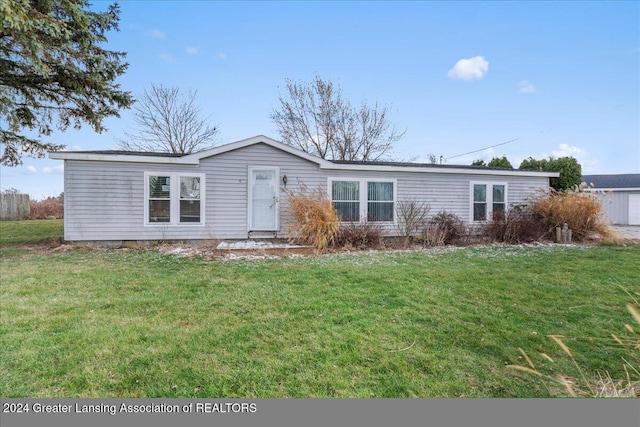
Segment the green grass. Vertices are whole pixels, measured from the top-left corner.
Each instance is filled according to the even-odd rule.
[[[8,249],[9,246],[16,245],[24,245],[42,243],[50,239],[57,238],[62,239],[64,234],[63,227],[63,220],[31,220],[27,221],[0,221],[0,249]]]
[[[0,397],[545,397],[563,394],[559,388],[548,389],[532,376],[507,368],[506,364],[522,364],[519,346],[533,357],[542,351],[556,360],[555,370],[577,376],[574,367],[547,335],[561,334],[585,372],[591,375],[606,369],[614,378],[625,378],[622,357],[627,354],[611,337],[611,332],[625,338],[625,323],[632,323],[625,306],[640,289],[640,247],[504,247],[468,248],[446,251],[380,252],[273,260],[204,261],[161,254],[153,250],[103,250],[77,249],[66,252],[33,251],[15,246],[31,240],[20,227],[34,228],[31,221],[3,227],[0,249]]]

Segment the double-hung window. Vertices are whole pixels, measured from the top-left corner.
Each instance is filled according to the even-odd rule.
[[[367,182],[367,221],[380,222],[393,222],[394,218],[394,182]]]
[[[356,222],[360,221],[360,182],[356,181],[333,181],[331,184],[332,204],[336,210],[341,221],[350,222]]]
[[[395,205],[395,181],[390,181],[367,179],[341,179],[335,178],[329,180],[330,196],[333,205],[336,210],[341,221],[348,222],[359,222],[365,220],[371,222],[393,222]]]
[[[506,210],[506,195],[507,187],[506,183],[495,183],[471,182],[471,208],[473,221],[486,221],[492,219],[496,213],[504,213]]]
[[[203,174],[159,173],[147,172],[145,176],[145,225],[180,225],[184,224],[199,225],[204,224],[204,185],[205,179]]]
[[[171,220],[171,201],[170,197],[171,193],[171,177],[166,175],[150,175],[147,180],[148,184],[148,212],[147,219],[149,223],[169,223]]]

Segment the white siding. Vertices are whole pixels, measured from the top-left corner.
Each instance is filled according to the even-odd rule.
[[[466,174],[462,168],[459,174],[428,172],[379,172],[332,170],[320,170],[317,164],[265,144],[260,143],[202,159],[199,166],[168,165],[70,160],[65,160],[65,239],[73,241],[92,240],[154,240],[177,239],[210,239],[215,238],[234,239],[247,238],[248,210],[248,170],[250,166],[273,166],[279,168],[280,204],[280,237],[287,237],[290,219],[282,176],[287,175],[287,189],[298,189],[302,183],[310,188],[321,187],[326,190],[328,178],[362,178],[395,179],[397,183],[397,201],[410,198],[428,202],[432,214],[442,210],[454,212],[467,222],[470,217],[470,181],[507,182],[507,206],[523,202],[537,190],[548,188],[548,178],[540,177],[506,176]],[[144,225],[144,173],[148,171],[202,173],[206,174],[205,225],[156,226]]]

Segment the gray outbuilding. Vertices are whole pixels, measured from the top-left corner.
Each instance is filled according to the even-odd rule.
[[[582,176],[582,181],[586,184],[589,191],[594,191],[601,200],[607,220],[612,224],[619,225],[640,225],[640,174],[613,174],[611,175],[586,175]]]

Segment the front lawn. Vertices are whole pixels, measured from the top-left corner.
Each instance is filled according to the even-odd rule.
[[[614,378],[625,378],[622,356],[628,359],[628,351],[611,339],[612,332],[623,339],[631,334],[623,325],[634,323],[625,307],[640,291],[640,247],[563,246],[462,248],[406,252],[368,252],[270,260],[205,261],[162,254],[154,250],[127,250],[75,249],[67,252],[33,251],[18,245],[30,239],[11,235],[13,231],[3,226],[0,253],[0,397],[543,397],[564,395],[560,386],[547,387],[533,376],[505,367],[509,364],[525,364],[518,348],[526,350],[540,369],[550,369],[577,378],[578,373],[561,349],[546,336],[561,335],[588,376],[607,371]],[[556,362],[552,367],[539,353],[550,355]]]

